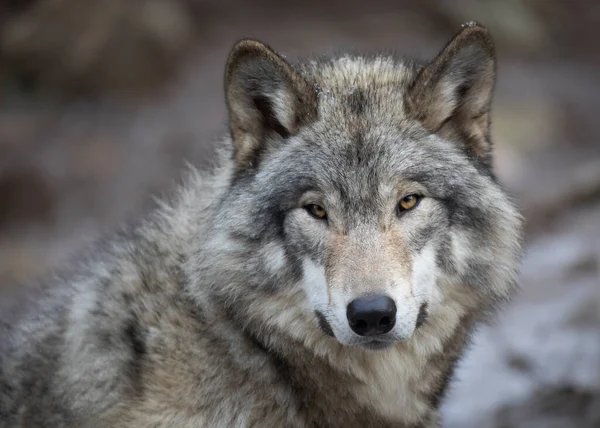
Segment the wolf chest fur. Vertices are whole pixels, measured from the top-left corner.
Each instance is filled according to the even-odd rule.
[[[427,65],[385,56],[342,56],[292,65],[259,41],[244,40],[234,45],[225,70],[225,92],[231,132],[220,143],[219,159],[209,172],[190,171],[178,194],[134,225],[96,246],[71,269],[47,281],[48,285],[13,311],[0,323],[0,427],[353,427],[431,428],[440,424],[439,407],[453,372],[474,328],[514,294],[521,251],[521,216],[493,174],[490,132],[490,108],[495,76],[495,54],[487,29],[469,23]]]

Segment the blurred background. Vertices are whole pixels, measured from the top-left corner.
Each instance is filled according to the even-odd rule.
[[[527,251],[522,274],[523,292],[495,325],[483,328],[461,366],[444,409],[445,427],[508,428],[600,427],[600,120],[600,2],[589,0],[478,1],[474,0],[367,1],[197,0],[0,0],[0,300],[9,301],[54,267],[65,262],[88,242],[152,206],[152,197],[172,190],[186,161],[201,167],[211,161],[213,140],[225,131],[225,110],[222,92],[222,73],[228,50],[237,39],[248,36],[262,39],[292,60],[315,53],[396,51],[418,59],[430,59],[457,32],[463,22],[475,19],[489,27],[498,47],[499,75],[493,117],[497,173],[519,202],[527,218]]]

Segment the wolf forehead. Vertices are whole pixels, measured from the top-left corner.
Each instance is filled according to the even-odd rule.
[[[379,123],[390,119],[397,123],[405,117],[404,107],[404,95],[408,86],[413,80],[419,68],[418,64],[406,60],[382,56],[374,56],[370,57],[345,55],[340,57],[300,64],[296,66],[299,72],[304,76],[307,81],[312,82],[317,95],[319,115],[324,120],[336,119],[334,123],[346,125],[348,121],[355,121],[358,117],[376,119]]]
[[[352,199],[352,205],[360,206],[359,202],[372,201],[379,196],[390,196],[387,186],[394,184],[415,190],[409,183],[417,182],[427,186],[431,196],[446,197],[460,191],[450,183],[474,185],[463,176],[478,173],[454,144],[441,142],[416,119],[406,111],[405,102],[407,92],[423,65],[400,57],[376,55],[364,56],[345,54],[341,56],[297,63],[292,66],[309,84],[316,95],[317,115],[296,133],[298,138],[276,145],[279,156],[290,158],[285,163],[280,157],[273,167],[286,168],[285,174],[278,170],[276,174],[284,181],[298,182],[293,175],[304,175],[305,188],[328,188],[337,192],[344,199]],[[462,167],[463,179],[457,180],[455,167]],[[274,184],[280,180],[272,177]]]

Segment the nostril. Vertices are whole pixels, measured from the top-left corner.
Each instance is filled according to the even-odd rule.
[[[365,329],[365,331],[368,327],[368,325],[367,321],[360,319],[359,319],[352,322],[351,323],[352,326],[357,328],[358,329]]]
[[[382,318],[381,318],[379,322],[379,325],[384,326],[390,325],[391,321],[390,317],[386,316]]]

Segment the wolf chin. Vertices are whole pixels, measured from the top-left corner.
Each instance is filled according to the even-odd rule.
[[[521,216],[493,174],[490,132],[490,108],[495,77],[495,53],[486,28],[473,23],[466,25],[427,65],[385,56],[342,56],[292,65],[258,40],[242,40],[233,47],[225,70],[225,93],[231,131],[221,142],[219,159],[209,172],[191,172],[176,197],[119,234],[93,247],[83,259],[46,282],[46,286],[2,315],[0,350],[0,427],[385,427],[426,428],[438,426],[440,402],[473,330],[515,292],[521,248]]]

